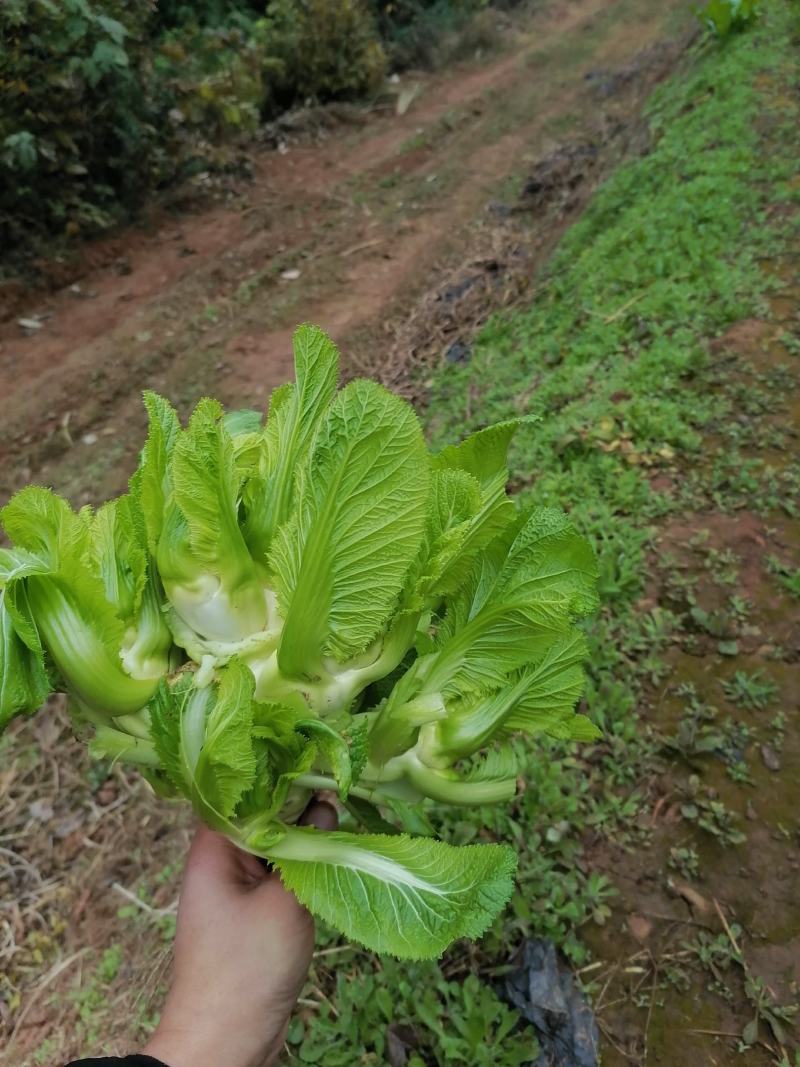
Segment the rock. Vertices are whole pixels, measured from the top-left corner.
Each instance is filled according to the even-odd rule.
[[[40,330],[44,324],[37,318],[19,318],[16,323],[26,332],[31,333]]]
[[[411,1026],[393,1023],[388,1026],[386,1034],[386,1047],[387,1059],[390,1067],[405,1067],[409,1060],[411,1052],[419,1047],[419,1043],[416,1033]]]
[[[766,768],[772,772],[778,772],[781,768],[781,762],[778,752],[770,745],[765,743],[760,746],[760,751],[763,762]]]
[[[444,354],[446,362],[450,364],[464,363],[469,362],[472,354],[472,346],[457,339],[449,345]]]

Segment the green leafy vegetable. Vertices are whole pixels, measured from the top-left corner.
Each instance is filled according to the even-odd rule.
[[[208,824],[276,866],[286,884],[311,910],[372,950],[413,958],[437,957],[455,937],[479,937],[510,896],[516,857],[503,843],[454,847],[436,839],[422,801],[461,805],[509,802],[516,791],[518,770],[510,739],[518,732],[592,741],[597,728],[573,710],[582,693],[585,643],[576,621],[596,609],[594,557],[564,514],[550,507],[521,512],[506,494],[506,452],[519,423],[504,422],[430,456],[411,405],[371,381],[353,381],[337,393],[338,353],[323,331],[306,325],[295,334],[296,382],[273,393],[266,422],[254,411],[225,412],[214,400],[202,399],[184,428],[167,400],[146,393],[150,428],[128,493],[96,510],[75,511],[47,489],[31,487],[16,495],[1,514],[12,548],[0,550],[0,724],[36,709],[55,686],[69,691],[77,718],[91,724],[95,754],[136,764],[159,793],[185,797]],[[364,833],[317,831],[295,825],[315,789],[336,792]]]
[[[438,956],[443,946],[457,937],[479,937],[510,896],[515,859],[511,851],[500,845],[452,846],[426,838],[334,832],[324,833],[310,829],[291,828],[268,850],[285,883],[307,907],[350,936],[376,951],[413,959]]]

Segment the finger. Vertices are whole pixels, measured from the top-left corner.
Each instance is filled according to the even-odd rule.
[[[312,826],[320,830],[335,830],[338,825],[338,818],[336,810],[329,804],[323,801],[313,800],[308,806],[299,820],[299,825]]]
[[[186,878],[200,877],[210,883],[227,886],[233,885],[249,887],[269,876],[271,869],[270,864],[238,848],[223,835],[200,823],[197,829],[190,850],[186,868]],[[337,811],[327,802],[314,800],[308,806],[299,821],[299,825],[312,826],[320,830],[335,830],[338,824]]]
[[[201,878],[208,884],[215,884],[227,887],[231,885],[246,886],[262,879],[265,875],[256,858],[238,848],[223,835],[211,829],[203,824],[199,824],[189,852],[186,869],[186,878]]]
[[[226,839],[221,835],[211,829],[204,824],[199,823],[196,828],[187,859],[187,872],[199,869],[209,875],[218,876],[227,871],[231,862]]]

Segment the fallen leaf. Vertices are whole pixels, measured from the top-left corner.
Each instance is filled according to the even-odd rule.
[[[690,907],[695,914],[702,915],[708,915],[711,911],[711,905],[707,899],[689,884],[671,879],[668,881],[668,887],[677,895],[681,897]]]
[[[754,1019],[747,1023],[742,1032],[742,1040],[745,1045],[752,1046],[758,1041],[758,1019],[757,1015]]]
[[[645,917],[635,913],[627,916],[627,924],[630,931],[633,936],[637,941],[644,942],[649,936],[653,928],[652,922]]]

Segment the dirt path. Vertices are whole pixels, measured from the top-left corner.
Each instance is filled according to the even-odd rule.
[[[232,190],[228,203],[199,214],[164,218],[154,231],[129,230],[88,250],[86,259],[100,264],[66,287],[18,309],[0,328],[0,470],[0,498],[32,478],[50,483],[77,501],[98,500],[122,487],[142,434],[139,396],[143,387],[163,391],[184,409],[206,392],[231,403],[264,406],[271,388],[289,377],[291,329],[308,318],[327,328],[348,352],[350,372],[375,371],[416,302],[435,284],[442,268],[462,258],[488,201],[499,198],[524,168],[581,123],[587,109],[600,110],[586,77],[590,72],[620,65],[664,34],[678,3],[654,8],[640,0],[554,0],[506,37],[506,48],[491,61],[432,76],[408,77],[420,90],[404,116],[384,112],[367,115],[364,124],[338,126],[320,143],[289,143],[287,152],[263,151],[253,157],[255,179]],[[25,332],[17,320],[40,317],[41,328]]]

